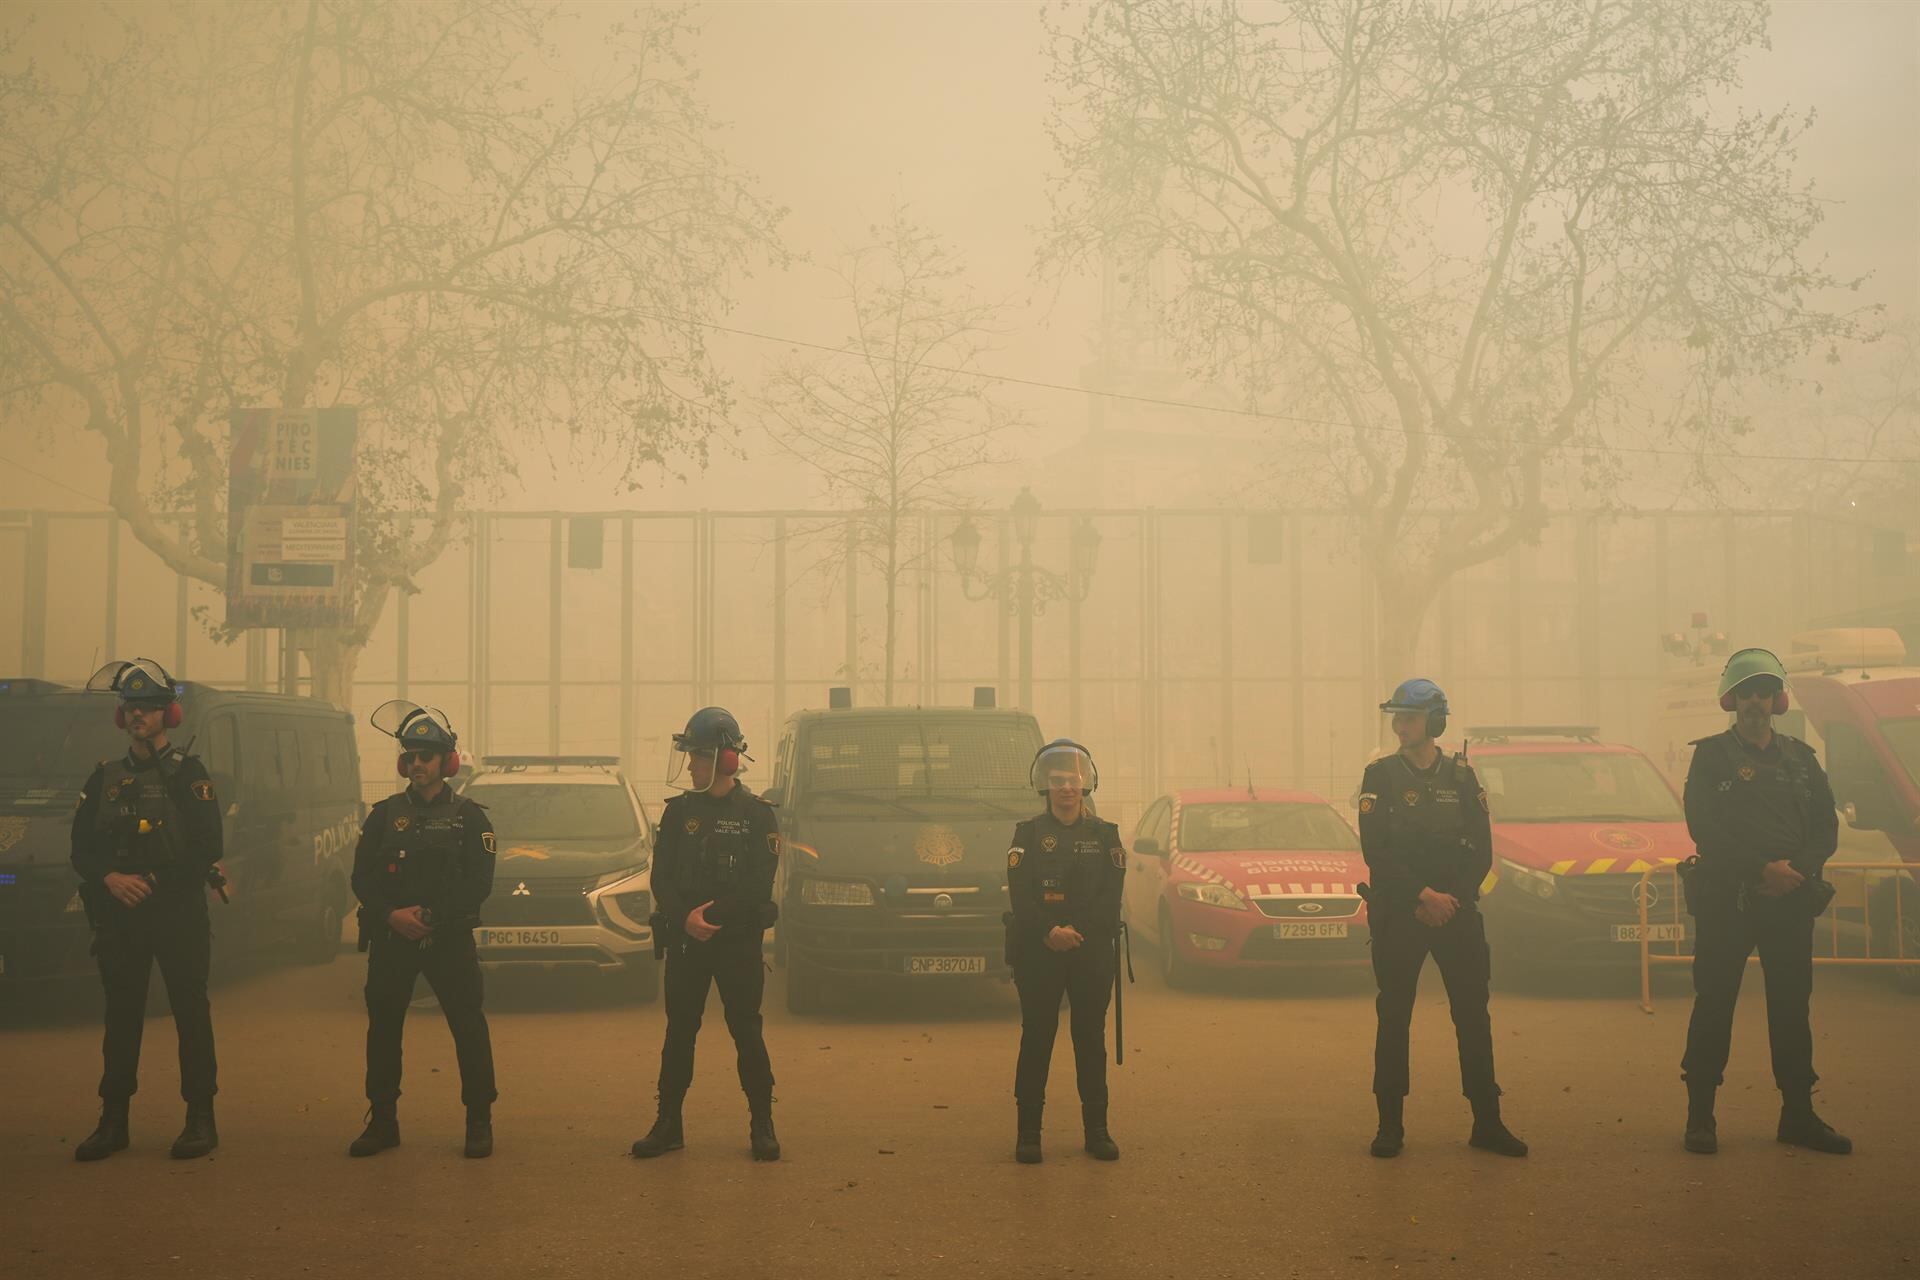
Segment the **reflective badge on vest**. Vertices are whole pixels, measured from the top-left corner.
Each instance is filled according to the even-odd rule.
[[[403,832],[409,829],[411,825],[411,817],[404,815],[399,815],[394,818],[392,828],[394,831]]]
[[[1401,797],[1403,805],[1410,808],[1417,806],[1420,798],[1420,793],[1414,789],[1404,790]]]
[[[1041,845],[1044,852],[1051,852],[1057,847],[1057,841],[1055,837],[1051,835],[1047,835],[1042,838]]]
[[[701,828],[701,824],[699,818],[690,818],[685,820],[683,828],[686,834],[690,835],[697,834]]]
[[[1756,771],[1754,766],[1750,764],[1742,764],[1737,771],[1740,780],[1748,782],[1753,781],[1756,775]]]

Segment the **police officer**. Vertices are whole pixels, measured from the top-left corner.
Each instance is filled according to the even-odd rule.
[[[1758,948],[1764,976],[1773,1073],[1783,1098],[1777,1140],[1831,1154],[1850,1154],[1853,1144],[1814,1113],[1810,1096],[1815,1083],[1809,1015],[1814,921],[1834,895],[1821,873],[1837,846],[1838,822],[1829,781],[1809,745],[1772,729],[1772,718],[1788,710],[1784,668],[1772,652],[1750,647],[1730,656],[1719,681],[1720,706],[1736,714],[1728,731],[1696,741],[1685,787],[1685,813],[1698,858],[1686,873],[1686,899],[1697,924],[1693,972],[1696,995],[1681,1069],[1690,1096],[1683,1146],[1702,1155],[1718,1151],[1713,1102],[1729,1055],[1734,1009],[1748,957]]]
[[[98,1126],[74,1151],[80,1161],[97,1161],[129,1146],[129,1099],[135,1091],[151,970],[157,960],[175,1021],[186,1124],[170,1150],[176,1160],[205,1156],[219,1145],[212,1100],[216,1092],[216,1059],[207,988],[211,960],[207,886],[225,884],[217,869],[223,837],[220,803],[200,761],[169,742],[168,730],[179,726],[182,714],[174,681],[155,661],[140,658],[106,665],[88,681],[87,689],[117,693],[116,723],[129,737],[129,750],[122,759],[102,762],[86,781],[71,830],[71,862],[81,878],[80,895],[94,934],[93,949],[105,992],[104,1070],[99,1087],[103,1110]]]
[[[491,1109],[497,1095],[489,1029],[483,1010],[483,984],[472,931],[493,884],[496,838],[482,805],[454,793],[446,782],[460,767],[456,736],[442,712],[397,699],[376,709],[370,723],[399,741],[398,771],[410,782],[406,789],[375,804],[367,815],[355,853],[352,885],[360,904],[360,949],[369,953],[365,996],[368,1014],[365,1088],[371,1111],[364,1131],[349,1147],[350,1156],[366,1157],[400,1144],[396,1102],[400,1094],[403,1025],[418,977],[424,973],[441,1007],[454,1040],[466,1115],[464,1155],[483,1159],[493,1152]]]
[[[1117,1160],[1121,1153],[1108,1128],[1106,1016],[1116,977],[1115,940],[1119,929],[1126,856],[1118,829],[1088,812],[1086,796],[1097,788],[1098,774],[1088,750],[1071,740],[1058,739],[1044,746],[1030,766],[1030,783],[1049,804],[1045,812],[1016,826],[1007,858],[1007,887],[1012,908],[1007,917],[1006,948],[1021,1002],[1022,1030],[1015,1079],[1017,1118],[1016,1160],[1030,1164],[1042,1161],[1041,1131],[1046,1089],[1063,994],[1067,997],[1086,1152],[1101,1160]]]
[[[1473,1109],[1470,1146],[1517,1158],[1529,1148],[1501,1120],[1489,1015],[1489,950],[1477,902],[1479,886],[1491,867],[1490,817],[1485,792],[1463,755],[1446,756],[1434,741],[1445,729],[1449,708],[1444,692],[1429,679],[1404,681],[1379,708],[1390,715],[1399,750],[1366,766],[1358,800],[1359,830],[1371,885],[1362,887],[1368,903],[1372,966],[1378,987],[1374,1085],[1379,1121],[1370,1154],[1385,1158],[1399,1155],[1404,1145],[1404,1100],[1409,1090],[1409,1033],[1419,975],[1429,953],[1434,957],[1447,992],[1457,1038],[1463,1090]]]
[[[668,785],[678,787],[683,766],[689,785],[664,805],[653,859],[652,888],[658,906],[652,924],[665,951],[664,997],[667,1023],[661,1055],[656,1121],[646,1136],[631,1145],[635,1158],[653,1158],[683,1148],[682,1101],[692,1081],[695,1045],[710,988],[717,986],[735,1048],[738,1078],[750,1106],[750,1148],[755,1161],[777,1161],[781,1153],[771,1116],[774,1079],[762,1031],[761,1005],[764,985],[763,939],[777,913],[771,896],[781,844],[775,811],[738,780],[747,745],[735,717],[720,707],[697,710],[673,741]]]

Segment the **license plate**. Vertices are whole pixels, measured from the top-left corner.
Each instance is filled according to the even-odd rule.
[[[1274,937],[1282,939],[1299,939],[1344,938],[1348,936],[1348,923],[1343,921],[1291,921],[1274,924]]]
[[[1613,941],[1635,943],[1641,941],[1643,929],[1648,942],[1673,942],[1684,941],[1686,936],[1684,923],[1642,925],[1634,924],[1618,924],[1613,927]]]
[[[495,947],[555,945],[561,941],[558,929],[481,929],[477,931],[477,945]]]
[[[907,959],[907,972],[911,975],[981,974],[986,973],[986,960],[984,956],[914,956]]]

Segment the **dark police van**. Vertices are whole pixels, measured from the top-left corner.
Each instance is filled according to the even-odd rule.
[[[775,961],[787,970],[787,1007],[796,1014],[816,1011],[833,992],[864,981],[927,982],[962,976],[1008,976],[1004,947],[1006,849],[1014,824],[1038,812],[1042,802],[1028,785],[1029,767],[1043,740],[1036,719],[1026,712],[995,709],[983,690],[974,708],[853,708],[838,689],[831,709],[802,711],[788,718],[763,798],[777,806],[785,845],[774,892],[781,908],[774,941]]]
[[[224,867],[231,902],[212,905],[217,956],[223,960],[250,949],[287,949],[305,963],[327,964],[340,950],[342,921],[351,904],[349,874],[362,811],[359,768],[351,715],[327,702],[310,698],[220,689],[189,682],[179,686],[184,720],[168,737],[200,758],[212,779],[224,810]],[[128,737],[114,726],[115,696],[37,680],[0,680],[0,929],[0,987],[92,971],[90,936],[69,858],[71,821],[83,785],[96,763],[125,755]]]

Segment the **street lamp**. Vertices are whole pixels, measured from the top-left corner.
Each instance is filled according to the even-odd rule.
[[[1086,600],[1097,564],[1101,536],[1089,517],[1081,516],[1072,530],[1068,571],[1063,575],[1034,564],[1032,551],[1042,505],[1024,486],[1010,507],[1015,539],[1020,549],[1020,561],[999,572],[983,573],[979,570],[980,533],[970,517],[964,517],[949,538],[949,549],[965,598],[975,601],[992,599],[1001,602],[1020,623],[1019,686],[1018,706],[1032,709],[1032,622],[1052,601],[1063,600],[1077,604]]]

